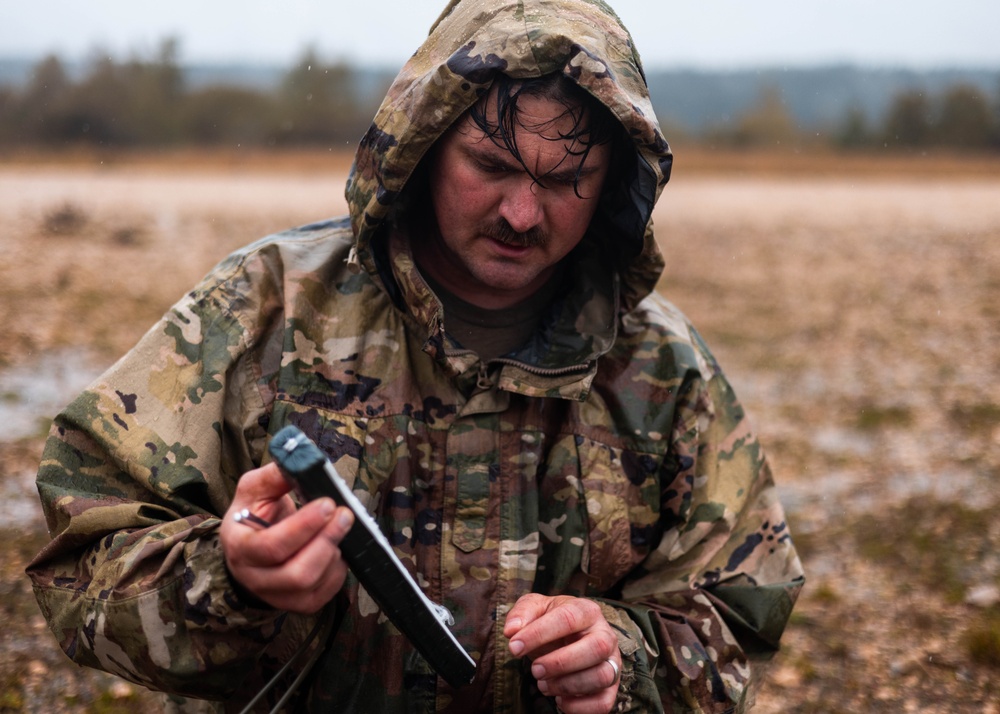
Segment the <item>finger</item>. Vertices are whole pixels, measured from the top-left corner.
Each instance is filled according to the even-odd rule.
[[[322,533],[331,544],[338,545],[353,527],[355,520],[355,516],[352,510],[346,506],[340,506],[335,509],[333,516],[328,522]]]
[[[234,501],[243,501],[241,507],[248,507],[259,501],[277,500],[292,489],[275,463],[270,463],[264,466],[247,472],[238,481]]]
[[[331,599],[342,587],[347,571],[347,565],[343,560],[338,545],[355,521],[349,508],[342,507],[337,509],[329,524],[279,567],[267,567],[249,568],[244,574],[244,584],[261,598],[275,606],[297,612],[314,612]]]
[[[274,463],[249,471],[239,479],[233,499],[225,516],[226,521],[230,519],[234,513],[248,509],[257,516],[272,523],[279,521],[296,511],[296,505],[287,494],[291,489]],[[222,527],[226,529],[225,522]]]
[[[596,694],[582,697],[557,696],[555,700],[559,712],[563,714],[609,714],[615,706],[617,691],[617,687],[613,689],[608,689]]]
[[[319,610],[336,595],[343,585],[347,574],[347,567],[335,546],[330,546],[331,550],[324,551],[328,555],[319,568],[294,566],[273,571],[261,570],[253,572],[253,577],[261,577],[261,584],[253,590],[259,598],[279,609],[304,614],[311,614]],[[310,557],[304,556],[302,563],[308,561]]]
[[[280,571],[283,577],[290,579],[290,585],[300,584],[304,588],[312,587],[318,580],[318,574],[323,573],[327,562],[340,559],[339,544],[354,523],[353,513],[346,507],[339,507],[334,510],[332,515],[319,531],[286,559],[282,561]]]
[[[617,690],[617,672],[606,658],[591,666],[582,668],[576,667],[567,674],[557,677],[551,670],[541,678],[535,673],[540,665],[536,662],[532,667],[532,673],[537,677],[539,690],[547,696],[556,696],[560,695],[577,697],[592,695],[612,687]],[[620,671],[621,665],[616,656],[615,661]]]
[[[309,503],[304,507],[279,521],[266,530],[243,529],[238,542],[245,547],[239,549],[239,562],[252,567],[275,567],[288,561],[327,527],[331,522],[337,506],[332,499],[324,498]]]
[[[547,679],[552,680],[583,671],[593,674],[595,669],[600,668],[607,672],[612,669],[605,661],[613,657],[618,665],[617,640],[612,632],[597,628],[579,639],[568,643],[534,659],[530,670],[536,679]],[[598,678],[599,687],[591,687],[576,693],[585,693],[609,686],[613,677]]]
[[[598,605],[591,600],[567,597],[559,600],[541,616],[525,625],[511,637],[511,650],[521,650],[515,653],[536,657],[551,649],[551,645],[563,643],[568,638],[577,639],[580,633],[585,632],[599,623],[606,623]]]
[[[504,626],[504,636],[510,638],[526,626],[543,615],[558,602],[564,600],[566,596],[551,597],[533,593],[529,593],[519,598],[508,612]]]

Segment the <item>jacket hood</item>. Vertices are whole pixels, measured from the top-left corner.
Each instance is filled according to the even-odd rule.
[[[380,227],[391,214],[409,177],[436,140],[489,90],[497,72],[519,80],[560,72],[609,107],[632,139],[638,156],[632,176],[607,190],[617,193],[601,203],[604,216],[624,239],[619,301],[622,309],[628,310],[654,288],[664,265],[653,236],[651,217],[653,206],[669,176],[672,157],[653,112],[640,59],[629,34],[611,8],[597,0],[452,0],[432,28],[426,41],[402,68],[359,146],[346,189],[356,243],[352,259],[376,276],[372,242]]]

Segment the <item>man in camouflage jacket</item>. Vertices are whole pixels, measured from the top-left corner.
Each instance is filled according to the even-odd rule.
[[[37,481],[53,539],[28,568],[39,603],[63,649],[76,661],[176,695],[226,701],[218,707],[238,711],[304,642],[320,611],[332,618],[330,635],[294,701],[306,711],[396,712],[737,711],[744,707],[756,656],[774,652],[803,578],[764,457],[734,394],[697,332],[677,309],[653,292],[663,264],[649,216],[668,175],[672,156],[655,120],[632,39],[608,7],[588,0],[455,0],[399,75],[359,148],[347,188],[351,217],[296,229],[255,243],[224,260],[122,359],[56,418]],[[593,161],[566,150],[573,176],[556,167],[499,158],[499,166],[472,165],[485,182],[512,181],[527,201],[575,193],[601,160],[625,167],[606,180],[582,241],[546,275],[558,281],[529,340],[517,348],[484,360],[449,332],[435,282],[454,288],[445,270],[427,264],[428,224],[414,217],[452,204],[461,215],[461,195],[425,195],[436,186],[434,153],[468,121],[470,107],[496,102],[498,75],[519,79],[561,74],[611,113],[627,146],[596,146]],[[276,489],[266,453],[268,436],[289,423],[301,427],[330,456],[429,596],[455,614],[454,635],[479,664],[472,685],[455,690],[435,674],[336,559],[346,523],[328,504],[294,508]],[[267,581],[244,568],[253,557],[295,560],[301,531],[324,582],[314,584],[312,601],[278,598]],[[242,528],[225,516],[247,505],[277,523],[265,532]],[[531,624],[557,609],[572,631],[546,641]]]

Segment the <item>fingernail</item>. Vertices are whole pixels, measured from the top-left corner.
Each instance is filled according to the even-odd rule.
[[[338,519],[338,524],[343,528],[349,528],[353,523],[353,516],[351,512],[347,509],[343,509],[339,514]]]
[[[524,651],[525,646],[523,642],[519,640],[511,641],[509,648],[513,655],[518,656]]]
[[[323,499],[321,506],[321,514],[325,520],[328,520],[332,515],[336,507],[336,505],[332,499]]]
[[[533,676],[536,680],[543,680],[545,676],[546,671],[543,665],[538,664],[534,664],[531,668],[531,672]]]
[[[537,686],[540,692],[547,695],[549,690],[549,684],[546,680],[542,679],[537,681]]]
[[[506,628],[510,628],[516,631],[520,629],[522,625],[522,620],[516,617],[512,619],[508,619],[505,624]]]

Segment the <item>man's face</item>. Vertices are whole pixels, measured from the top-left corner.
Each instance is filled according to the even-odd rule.
[[[610,145],[593,145],[585,159],[580,155],[584,147],[578,142],[561,138],[572,130],[575,122],[563,104],[549,99],[521,96],[518,101],[519,119],[515,129],[516,143],[524,163],[541,182],[540,186],[508,150],[496,144],[466,115],[440,139],[431,158],[429,177],[431,198],[438,230],[422,237],[414,249],[421,269],[466,302],[492,309],[507,307],[528,298],[551,277],[557,264],[581,241],[595,212],[610,160]],[[492,93],[486,116],[495,116]]]

